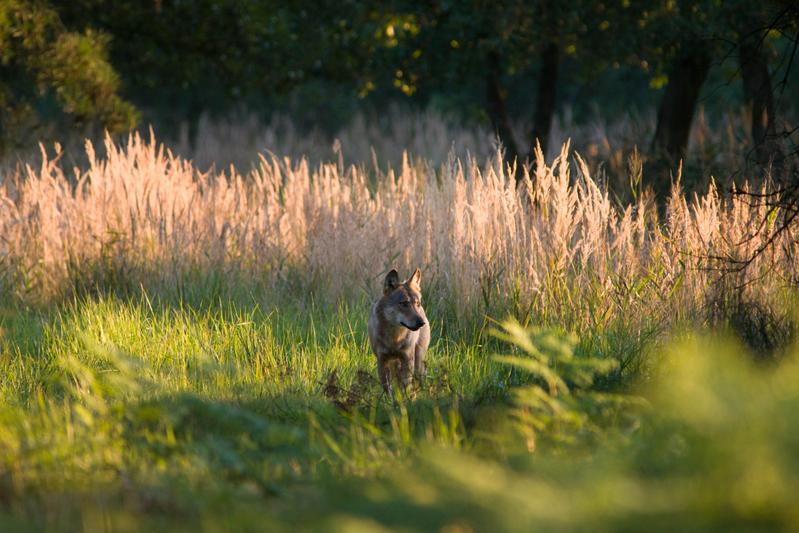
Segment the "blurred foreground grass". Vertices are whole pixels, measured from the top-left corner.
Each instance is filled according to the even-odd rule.
[[[635,375],[618,374],[624,356],[605,350],[597,332],[568,333],[504,323],[492,337],[463,328],[437,332],[430,353],[430,377],[416,393],[394,405],[381,395],[365,338],[366,303],[332,309],[311,307],[266,311],[218,305],[202,309],[155,305],[143,296],[138,302],[107,298],[74,302],[47,312],[6,312],[1,318],[0,525],[3,530],[238,530],[373,531],[383,529],[453,531],[763,529],[799,528],[799,366],[795,349],[771,363],[758,363],[731,340],[682,334],[649,358],[659,364]]]

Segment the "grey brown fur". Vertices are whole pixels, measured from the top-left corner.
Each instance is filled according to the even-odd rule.
[[[396,374],[401,384],[405,387],[411,385],[414,373],[420,380],[424,377],[425,369],[424,361],[430,340],[430,327],[421,303],[420,270],[416,269],[413,275],[406,281],[400,283],[397,271],[391,269],[384,281],[383,296],[373,305],[368,324],[368,332],[371,346],[377,358],[378,377],[386,392],[391,394],[392,367],[396,367]]]

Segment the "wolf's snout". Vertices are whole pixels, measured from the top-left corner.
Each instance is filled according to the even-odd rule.
[[[404,326],[412,331],[416,331],[423,327],[426,323],[426,322],[422,320],[418,320],[412,325],[407,324],[403,321],[400,323]]]

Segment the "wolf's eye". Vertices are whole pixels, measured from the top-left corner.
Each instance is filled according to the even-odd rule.
[[[399,304],[403,307],[408,307],[410,306],[410,302],[408,301],[403,301]]]

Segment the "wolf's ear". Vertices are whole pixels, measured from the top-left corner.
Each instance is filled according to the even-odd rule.
[[[399,279],[398,272],[393,268],[386,276],[383,283],[384,294],[388,294],[397,288],[399,284]]]
[[[422,287],[420,285],[421,273],[419,268],[417,268],[409,279],[408,282],[409,285],[412,286],[417,289],[419,289]]]

